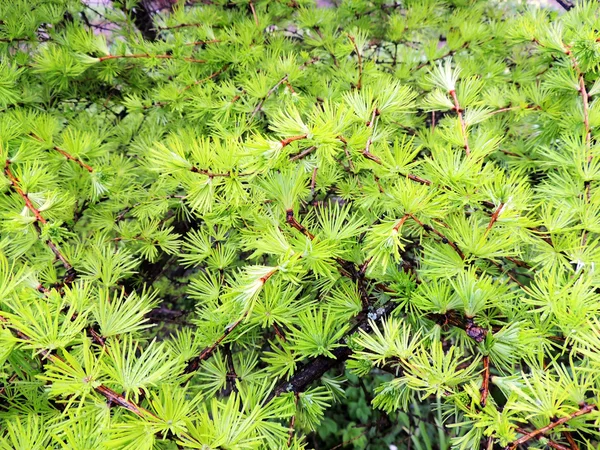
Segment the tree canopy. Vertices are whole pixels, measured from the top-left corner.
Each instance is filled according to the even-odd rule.
[[[0,2],[0,295],[0,450],[369,448],[438,449],[596,448],[600,442],[600,266],[600,102],[600,4],[588,0],[562,14],[506,0],[345,0],[330,8],[316,8],[310,0],[191,0],[155,12],[131,0],[99,8],[74,0],[16,0]]]

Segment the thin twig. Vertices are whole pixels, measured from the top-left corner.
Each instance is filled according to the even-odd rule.
[[[70,160],[75,162],[79,165],[86,170],[91,173],[93,172],[93,168],[84,162],[80,159],[72,155],[66,151],[56,146],[51,147],[56,151],[60,153],[65,157]],[[30,136],[40,142],[44,142],[43,139],[34,133],[30,133]]]
[[[464,253],[458,248],[457,244],[450,240],[443,234],[431,226],[423,223],[417,218],[412,214],[410,214],[410,217],[426,231],[431,232],[437,235],[441,238],[443,243],[450,245],[460,257],[464,260],[465,258]]]
[[[305,227],[301,224],[295,219],[293,209],[288,209],[286,212],[286,222],[291,226],[299,231],[306,236],[311,240],[313,240],[315,236]]]
[[[145,58],[168,59],[178,59],[176,56],[168,54],[163,54],[153,55],[146,53],[142,53],[140,54],[116,55],[106,55],[98,58],[98,61],[101,62],[108,60],[117,59],[137,59]],[[181,59],[188,62],[199,63],[206,63],[206,60],[197,59],[189,57],[186,57]]]
[[[481,398],[480,401],[482,407],[485,407],[489,393],[490,369],[490,362],[489,355],[485,355],[483,358],[483,364],[484,370],[482,376]]]
[[[348,35],[348,37],[352,43],[353,46],[357,55],[358,63],[358,72],[359,70],[358,80],[356,86],[356,90],[361,90],[362,86],[363,70],[363,64],[361,52],[360,52],[356,43],[355,37],[351,35]]]
[[[290,421],[290,424],[288,434],[287,447],[290,447],[292,442],[295,430],[296,412],[295,412]],[[298,404],[299,398],[299,393],[295,393],[295,410],[297,411]]]
[[[315,146],[311,146],[305,150],[291,157],[290,156],[290,161],[294,161],[299,160],[303,158],[309,154],[316,150],[317,147]]]
[[[187,366],[184,371],[184,373],[190,373],[195,371],[199,368],[200,362],[201,362],[209,358],[216,349],[222,341],[234,331],[247,316],[248,312],[246,311],[237,321],[227,327],[222,335],[214,342],[209,346],[203,349],[199,355],[189,361]]]
[[[259,22],[256,11],[254,5],[254,4],[251,0],[249,3],[250,8],[252,12],[255,23],[257,27],[259,26]]]
[[[514,441],[505,448],[508,450],[513,450],[517,448],[517,446],[529,441],[530,440],[544,434],[574,418],[587,414],[598,409],[595,404],[584,404],[580,409],[547,425],[546,426],[527,433],[520,438]]]
[[[496,221],[498,220],[499,216],[503,209],[505,205],[505,203],[500,203],[500,204],[497,209],[496,209],[492,215],[487,227],[485,231],[485,235],[487,235],[492,228]]]
[[[579,450],[579,446],[578,445],[575,441],[570,431],[563,431],[563,434],[567,440],[570,446],[570,450]]]
[[[463,112],[460,106],[456,92],[453,88],[449,93],[452,97],[454,104],[454,108],[457,113],[460,122],[464,143],[464,148],[467,155],[470,155],[470,148],[468,140],[467,130],[467,126],[463,116]]]

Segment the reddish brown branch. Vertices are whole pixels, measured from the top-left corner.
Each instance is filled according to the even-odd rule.
[[[84,162],[80,159],[72,155],[66,151],[56,146],[51,147],[56,151],[60,153],[69,160],[75,162],[79,165],[86,170],[91,173],[93,172],[93,168]],[[45,142],[41,138],[34,133],[30,133],[30,136],[40,142]]]
[[[180,93],[182,93],[192,88],[193,87],[203,83],[210,80],[210,79],[214,78],[223,72],[228,68],[228,64],[222,68],[208,76],[200,80],[198,80],[191,84],[181,89]]]
[[[291,157],[290,156],[290,161],[295,161],[303,158],[309,154],[316,150],[317,147],[316,146],[312,146],[307,149]]]
[[[257,27],[259,26],[259,22],[257,14],[255,9],[254,4],[251,0],[249,3],[249,4],[254,20]]]
[[[151,416],[157,418],[157,416],[142,407],[127,399],[122,395],[117,393],[108,387],[103,385],[100,385],[94,388],[95,391],[105,397],[111,404],[115,404],[124,408],[141,417],[146,417]],[[42,350],[40,354],[51,361],[56,363],[58,361],[66,363],[63,359],[47,350]],[[21,339],[25,341],[30,341],[31,339],[26,335],[18,330],[13,328],[13,332]],[[8,324],[8,320],[4,317],[0,315],[0,322]]]
[[[487,234],[491,229],[497,220],[505,205],[504,203],[500,203],[500,204],[497,209],[493,213],[486,229],[485,234]]]
[[[40,212],[33,204],[26,193],[18,185],[19,181],[14,175],[10,169],[11,160],[7,159],[5,163],[4,173],[8,178],[12,188],[15,190],[24,201],[26,206],[34,215],[37,221],[43,224],[47,223],[46,219],[43,218]]]
[[[286,211],[286,222],[291,226],[299,231],[310,239],[313,240],[315,236],[311,233],[308,230],[308,229],[301,224],[295,219],[294,214],[292,209],[290,209]]]
[[[490,369],[490,363],[489,356],[485,355],[483,358],[483,366],[484,368],[482,376],[483,380],[482,381],[482,386],[480,391],[481,393],[481,397],[480,402],[482,407],[485,407],[489,393]]]
[[[116,55],[108,55],[97,58],[101,62],[108,60],[119,59],[139,59],[146,58],[153,59],[151,58],[162,59],[178,59],[175,55],[165,54],[153,55],[146,53],[142,53],[140,54]],[[199,63],[206,63],[206,60],[197,59],[189,57],[186,57],[181,59],[188,62]]]
[[[575,441],[570,431],[563,431],[563,434],[567,440],[569,444],[570,448],[570,450],[579,450],[579,446],[578,445]]]
[[[23,200],[26,206],[34,215],[37,221],[43,224],[47,224],[47,220],[43,218],[40,211],[34,206],[29,197],[18,185],[19,181],[14,175],[10,169],[11,162],[7,159],[5,163],[4,172],[8,179],[13,189]],[[45,243],[59,260],[60,260],[67,272],[65,279],[65,282],[70,282],[74,280],[76,273],[73,268],[73,267],[59,250],[57,245],[51,240],[47,239]],[[38,224],[34,223],[34,227],[39,237],[41,234],[41,230]]]
[[[409,214],[406,214],[397,222],[393,228],[394,231],[398,232],[398,231],[402,226],[404,223],[410,216]]]
[[[520,445],[528,441],[544,434],[574,418],[587,414],[593,411],[597,410],[597,406],[593,404],[584,404],[580,409],[569,415],[552,422],[544,427],[538,429],[530,432],[526,432],[522,437],[514,441],[505,448],[508,450],[514,450]],[[565,446],[564,449],[569,450]]]
[[[292,442],[295,430],[296,412],[295,412],[291,419],[289,428],[288,435],[287,447],[290,447]],[[297,410],[299,398],[299,393],[295,393],[295,409]]]
[[[348,35],[349,38],[352,43],[353,46],[358,60],[358,72],[359,70],[358,80],[356,86],[356,90],[361,90],[362,86],[363,70],[363,65],[361,52],[359,50],[355,40],[354,36],[350,35]]]
[[[280,141],[283,149],[284,146],[285,147],[295,141],[302,140],[307,138],[307,135],[305,134],[303,135],[299,135],[286,138]]]
[[[463,112],[460,106],[457,95],[454,89],[449,92],[454,102],[454,108],[457,113],[461,126],[462,133],[464,142],[464,148],[467,155],[470,155],[470,149],[468,139],[467,131],[467,127],[466,123],[464,119]]]
[[[450,245],[460,257],[464,260],[465,258],[464,253],[458,248],[457,244],[450,240],[443,234],[434,228],[429,225],[425,224],[422,222],[412,214],[409,216],[427,232],[432,232],[441,238],[443,243]]]
[[[202,350],[202,352],[197,356],[189,361],[184,373],[190,373],[195,371],[199,368],[200,362],[201,362],[209,358],[216,349],[222,341],[234,331],[237,327],[243,321],[247,314],[246,311],[237,321],[227,327],[224,332],[214,343]]]
[[[569,448],[561,444],[547,438],[545,438],[546,444],[547,446],[556,450],[570,450]],[[518,427],[516,429],[519,433],[523,434],[527,434],[529,432],[526,430],[522,428]],[[545,436],[536,436],[536,439],[540,439],[544,437]]]
[[[286,340],[285,336],[283,332],[279,327],[276,322],[273,322],[273,327],[276,334],[281,340],[285,342]]]

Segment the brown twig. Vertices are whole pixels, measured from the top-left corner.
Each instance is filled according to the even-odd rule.
[[[259,26],[259,22],[257,14],[255,9],[254,4],[251,0],[249,3],[249,4],[254,20],[257,27]]]
[[[288,434],[287,447],[290,447],[292,442],[295,430],[296,412],[295,412],[290,421],[290,424]],[[297,412],[297,410],[299,398],[299,393],[295,393],[295,408]]]
[[[545,442],[547,446],[556,450],[570,450],[569,448],[548,438],[545,438]],[[519,433],[523,434],[527,434],[529,432],[526,430],[522,428],[518,427],[516,429]],[[540,439],[544,437],[542,436],[536,436],[536,439]]]
[[[26,206],[34,215],[37,221],[43,224],[48,224],[47,220],[42,216],[40,211],[34,206],[29,197],[19,186],[19,180],[14,175],[10,169],[11,160],[7,159],[5,163],[4,172],[8,179],[12,188],[23,200]],[[67,271],[66,278],[66,282],[70,282],[75,278],[76,274],[73,267],[59,250],[57,245],[51,240],[47,239],[45,242],[53,253],[61,262]],[[34,227],[38,235],[41,236],[41,230],[38,224],[34,223]]]
[[[563,431],[563,434],[567,440],[569,444],[570,448],[570,450],[579,450],[579,446],[578,445],[575,441],[570,431]]]
[[[19,186],[19,180],[15,177],[10,168],[11,161],[8,158],[5,163],[4,172],[8,179],[12,187],[24,201],[26,206],[34,215],[37,221],[43,224],[47,223],[46,219],[44,219],[40,212],[33,204],[29,198],[28,194],[23,191]]]
[[[505,450],[514,450],[520,445],[528,441],[544,434],[574,418],[587,414],[598,409],[595,404],[584,404],[580,409],[570,414],[555,421],[553,421],[549,424],[543,427],[530,432],[526,432],[522,437],[514,441],[507,446]],[[564,447],[565,450],[569,448]]]
[[[500,203],[500,204],[497,209],[496,209],[492,215],[485,232],[486,236],[492,228],[496,221],[498,220],[499,216],[503,209],[505,205],[504,203]]]
[[[250,118],[253,119],[256,115],[262,108],[267,99],[275,92],[280,85],[284,83],[288,79],[289,75],[286,74],[286,75],[279,80],[267,93],[260,101],[254,109],[251,114]]]
[[[162,59],[179,59],[173,55],[167,54],[152,55],[147,53],[142,53],[140,54],[116,55],[106,55],[98,58],[99,62],[116,59],[137,59],[146,58],[153,59],[151,58]],[[189,57],[186,57],[181,59],[188,62],[199,63],[206,63],[206,60],[197,59]]]
[[[286,338],[283,332],[279,327],[276,322],[273,322],[273,327],[276,334],[281,340],[285,342],[286,340]]]
[[[282,380],[269,395],[266,401],[267,403],[274,398],[287,392],[292,392],[297,393],[302,392],[314,381],[318,379],[329,370],[348,360],[354,351],[345,344],[343,344],[332,350],[333,359],[322,355],[311,360],[303,366],[288,380]],[[370,315],[365,314],[359,322],[348,332],[346,336],[352,335],[359,329],[369,332],[371,320],[377,320],[392,312],[396,308],[396,304],[390,301]]]
[[[286,83],[289,77],[289,74],[286,74],[274,85],[260,101],[254,109],[250,115],[250,119],[253,119],[256,115],[262,108],[267,99],[275,92],[280,85]],[[303,69],[319,60],[319,57],[313,57],[312,59],[304,63],[300,67],[300,69]]]
[[[378,164],[382,164],[381,159],[370,153],[370,148],[372,144],[373,138],[375,131],[375,121],[379,115],[379,110],[375,107],[374,107],[370,121],[367,123],[367,127],[372,130],[370,135],[366,143],[365,148],[362,153],[366,157],[372,160]]]
[[[301,224],[295,219],[293,210],[289,208],[286,212],[286,222],[291,226],[299,231],[306,236],[311,240],[313,240],[315,236],[311,233],[308,230],[308,229]]]
[[[315,146],[311,146],[303,151],[291,157],[290,156],[290,161],[294,161],[299,160],[303,158],[309,154],[316,150],[317,147]]]
[[[280,141],[283,149],[284,146],[285,147],[295,141],[302,140],[307,138],[307,135],[305,134],[303,135],[299,135],[286,138]]]
[[[65,157],[70,160],[75,162],[79,165],[86,170],[91,173],[93,172],[93,168],[76,157],[72,155],[66,151],[56,146],[51,147],[56,151],[60,153]],[[43,139],[38,136],[34,133],[30,133],[30,136],[40,142],[44,142]]]
[[[222,341],[234,331],[240,323],[244,320],[248,313],[247,310],[239,319],[232,324],[227,327],[222,335],[214,342],[209,346],[203,349],[199,355],[189,361],[187,366],[184,371],[184,373],[190,373],[195,371],[199,368],[200,362],[201,362],[209,358],[216,349]]]
[[[449,93],[452,97],[454,104],[454,108],[457,113],[461,126],[462,133],[464,142],[464,148],[467,155],[470,155],[470,150],[467,132],[467,127],[466,123],[464,119],[463,112],[460,106],[456,92],[453,88]]]
[[[432,232],[441,238],[443,243],[450,245],[460,257],[464,260],[465,258],[464,253],[458,248],[457,244],[450,240],[443,234],[431,226],[423,223],[417,218],[412,214],[409,216],[427,232]]]
[[[180,94],[192,88],[193,87],[203,83],[210,80],[210,79],[214,78],[226,70],[226,69],[230,66],[226,65],[225,66],[217,71],[206,77],[200,80],[198,80],[180,90]]]
[[[482,376],[482,386],[480,391],[481,395],[480,402],[482,407],[485,407],[489,393],[490,369],[490,363],[489,356],[485,355],[483,358],[483,366],[484,368]]]
[[[122,395],[117,393],[108,387],[101,384],[101,385],[94,387],[95,391],[105,397],[111,404],[115,404],[124,408],[141,417],[146,417],[151,416],[157,418],[159,417],[142,407],[127,399]],[[39,353],[44,357],[55,363],[57,362],[66,363],[63,359],[47,350],[43,350]],[[13,329],[14,333],[21,339],[25,341],[30,341],[31,339],[27,335],[16,329]],[[7,324],[10,322],[4,317],[0,315],[0,322]]]
[[[363,65],[361,52],[360,52],[356,43],[355,37],[351,35],[348,35],[348,37],[352,43],[353,46],[358,60],[358,72],[359,70],[358,80],[356,84],[356,89],[361,91],[362,85],[363,69]]]

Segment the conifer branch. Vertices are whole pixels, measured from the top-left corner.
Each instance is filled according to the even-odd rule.
[[[291,157],[290,156],[290,161],[295,161],[299,160],[303,158],[309,154],[315,151],[317,147],[316,146],[312,146],[310,147]]]
[[[191,373],[195,371],[199,368],[201,362],[209,358],[223,340],[233,332],[243,321],[249,312],[247,310],[241,317],[232,324],[227,327],[224,332],[214,343],[202,350],[200,354],[194,358],[189,361],[187,366],[184,371],[184,373]]]
[[[260,101],[257,105],[252,112],[250,116],[251,121],[262,108],[264,104],[271,95],[278,89],[280,85],[288,82],[289,74],[285,74],[273,87],[271,87],[267,93]],[[318,61],[319,59],[318,57],[314,57],[307,61],[300,66],[301,71],[302,70]]]
[[[461,127],[461,132],[463,137],[464,143],[464,148],[467,156],[470,155],[470,150],[468,138],[467,127],[463,114],[463,110],[461,108],[455,89],[453,89],[449,92],[453,100],[454,104],[454,110],[456,111]]]
[[[540,435],[535,437],[537,440],[544,439],[546,445],[551,448],[557,450],[571,450],[567,447],[548,438],[542,435]],[[523,434],[527,434],[529,432],[528,431],[520,427],[515,428],[519,433]]]
[[[157,416],[142,407],[127,399],[122,395],[117,393],[108,387],[101,384],[93,388],[95,391],[104,397],[109,401],[109,404],[115,404],[128,410],[140,417],[147,417],[151,416],[157,418]],[[47,350],[41,350],[40,353],[43,357],[53,362],[60,362],[66,365],[66,361],[58,356]],[[31,341],[30,337],[15,328],[10,327],[15,335],[24,341]],[[0,315],[0,322],[8,325],[9,321],[4,317]],[[92,380],[86,380],[86,382],[90,382]]]
[[[283,381],[278,385],[274,389],[267,398],[266,403],[270,402],[273,398],[288,392],[300,393],[304,391],[310,384],[318,379],[329,370],[339,365],[349,359],[353,352],[347,345],[341,345],[331,351],[335,358],[330,358],[322,355],[312,359],[303,366],[291,377],[289,381]],[[364,315],[359,321],[345,336],[349,336],[355,333],[359,329],[366,331],[370,331],[370,320],[376,321],[389,314],[397,307],[394,302],[389,301],[385,305],[369,315]],[[344,343],[345,337],[342,341]]]
[[[289,429],[288,434],[287,447],[290,447],[292,442],[295,430],[296,412],[295,412],[290,421]],[[297,412],[299,397],[299,393],[295,393],[294,398],[295,409]]]
[[[450,50],[444,54],[440,56],[422,63],[416,66],[414,70],[417,71],[428,65],[442,60],[448,57],[450,57],[457,53],[457,50]],[[465,42],[460,48],[460,49],[464,49],[468,48],[469,44],[469,42]]]
[[[420,226],[427,232],[432,232],[442,239],[442,242],[451,246],[460,257],[464,260],[465,258],[464,253],[460,249],[454,242],[450,240],[443,234],[431,226],[423,223],[417,218],[412,214],[409,216]]]
[[[198,80],[197,80],[193,83],[183,88],[180,92],[181,93],[185,92],[190,89],[214,78],[221,74],[226,70],[228,69],[229,65],[225,65],[225,66],[206,77],[202,79]]]
[[[570,431],[563,431],[562,435],[563,434],[567,440],[569,444],[570,448],[569,450],[579,450],[579,446],[578,445],[575,441]]]
[[[302,140],[307,138],[307,135],[305,134],[303,135],[301,135],[289,137],[284,139],[280,141],[283,148],[295,141]]]
[[[543,427],[527,433],[520,438],[514,441],[506,447],[506,450],[514,450],[520,445],[540,436],[565,423],[572,419],[592,412],[598,409],[595,404],[585,404],[580,407],[580,409],[566,416],[551,422],[551,423]]]
[[[286,82],[289,76],[287,73],[286,75],[279,80],[267,93],[260,101],[257,105],[252,112],[249,119],[253,119],[256,115],[262,108],[267,99],[275,92],[280,85]]]
[[[290,209],[286,211],[286,222],[291,226],[299,231],[306,236],[311,240],[313,240],[315,236],[311,233],[302,225],[295,219],[293,209]]]
[[[503,209],[505,205],[504,203],[500,203],[500,204],[497,209],[496,209],[492,215],[485,232],[486,236],[492,228],[496,221],[498,220],[499,216]]]
[[[78,158],[72,155],[66,151],[62,149],[57,146],[52,146],[53,149],[61,154],[69,160],[76,162],[79,166],[91,173],[94,171],[92,167],[82,161]],[[30,133],[30,136],[36,140],[43,143],[43,139],[34,133]]]
[[[370,135],[366,143],[365,148],[362,153],[365,157],[372,160],[378,164],[382,165],[381,159],[377,157],[370,152],[370,148],[373,140],[373,136],[375,132],[375,128],[376,120],[380,114],[378,109],[375,107],[373,110],[372,115],[370,120],[367,124],[367,127],[372,130]]]
[[[255,24],[257,27],[260,26],[257,14],[255,9],[254,4],[252,0],[249,1],[249,6],[251,10],[254,20]]]
[[[481,397],[480,402],[482,407],[485,407],[489,393],[490,371],[490,360],[488,354],[483,357],[483,366],[484,368],[482,376],[482,386],[480,391],[481,393]]]
[[[34,206],[29,197],[19,186],[19,180],[14,175],[10,169],[11,162],[8,158],[5,163],[4,172],[8,179],[12,188],[23,200],[26,206],[33,214],[38,222],[45,224],[49,222],[42,216],[40,211]],[[59,260],[60,260],[67,272],[65,276],[65,282],[72,282],[76,276],[73,266],[68,261],[60,251],[55,243],[51,239],[47,239],[45,243]],[[41,230],[38,224],[34,222],[33,224],[38,236],[41,236]]]
[[[358,76],[358,80],[356,84],[356,88],[357,90],[361,90],[362,86],[363,70],[363,66],[362,55],[358,48],[355,38],[355,37],[349,34],[348,37],[350,40],[354,48],[358,61],[358,69],[359,73]]]
[[[173,59],[175,60],[180,59],[175,56],[170,54],[161,54],[153,55],[146,53],[141,53],[139,54],[115,55],[107,55],[97,58],[99,62],[103,62],[108,60],[125,59],[145,59],[143,58],[152,59]],[[180,60],[195,63],[206,63],[206,60],[192,58],[190,57],[185,57]]]
[[[5,162],[4,172],[8,179],[14,191],[22,198],[25,203],[26,207],[32,212],[36,219],[38,221],[43,224],[47,223],[46,219],[42,216],[40,211],[35,207],[29,198],[28,194],[23,191],[19,186],[19,180],[15,177],[10,169],[11,162],[8,158]]]

